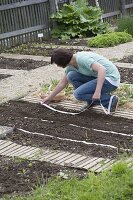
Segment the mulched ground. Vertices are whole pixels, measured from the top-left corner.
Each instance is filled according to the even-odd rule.
[[[50,63],[43,61],[36,61],[29,59],[16,59],[8,58],[0,57],[0,69],[7,69],[22,70],[29,70],[27,71],[34,69],[35,69],[42,66],[48,65]]]

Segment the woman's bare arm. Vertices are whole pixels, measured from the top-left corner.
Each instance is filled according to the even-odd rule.
[[[47,97],[42,100],[42,102],[47,104],[50,103],[51,100],[59,93],[65,88],[68,83],[67,77],[65,74],[62,80],[61,80],[55,88]]]
[[[95,99],[100,99],[101,95],[101,93],[102,87],[105,79],[106,73],[106,71],[105,67],[97,63],[93,63],[95,64],[92,64],[92,69],[98,73],[97,82],[96,89],[94,93],[92,98]]]

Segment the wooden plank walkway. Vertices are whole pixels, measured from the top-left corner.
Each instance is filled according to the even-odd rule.
[[[57,164],[62,166],[66,166],[75,168],[84,169],[95,172],[100,172],[107,169],[111,165],[117,161],[115,160],[108,159],[95,157],[89,156],[84,156],[79,154],[56,150],[51,150],[47,149],[39,148],[28,146],[24,146],[14,143],[10,141],[4,140],[0,140],[0,155],[12,157],[17,157],[30,160],[34,160],[50,162],[50,163]],[[133,159],[130,159],[130,164],[133,160]]]
[[[0,140],[0,155],[12,157],[17,157],[25,159],[32,160],[44,161],[63,166],[65,166],[82,169],[86,169],[86,170],[99,173],[106,170],[111,168],[113,164],[117,163],[118,161],[114,159],[107,159],[100,157],[84,156],[79,154],[62,151],[56,150],[51,150],[42,148],[38,148],[29,146],[24,146],[14,143],[10,141],[4,140]],[[129,157],[126,161],[128,165],[132,170],[133,168],[133,157]]]

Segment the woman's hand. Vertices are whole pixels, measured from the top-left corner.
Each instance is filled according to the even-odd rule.
[[[53,100],[55,96],[61,92],[66,86],[68,83],[67,77],[65,74],[62,80],[61,80],[55,88],[49,95],[45,97],[41,97],[42,99],[42,103],[48,104]]]
[[[42,98],[41,103],[44,104],[42,103],[49,104],[52,100],[49,96],[45,95],[41,95],[43,96],[39,96]]]
[[[95,92],[92,97],[93,102],[94,101],[100,99],[101,95],[100,93]]]

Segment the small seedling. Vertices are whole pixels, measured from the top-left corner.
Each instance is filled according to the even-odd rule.
[[[113,93],[113,94],[118,95],[119,99],[119,105],[121,105],[121,106],[125,104],[125,103],[132,102],[133,102],[133,85],[124,83],[125,84],[121,84],[119,88],[114,92]]]
[[[53,91],[56,86],[58,85],[59,81],[60,80],[52,79],[51,78],[51,83],[49,84],[44,84],[41,89],[40,94],[43,95],[41,94],[46,94],[46,95]],[[63,92],[62,90],[62,94],[61,96],[61,92],[59,98],[54,100],[59,100],[61,98],[62,99],[65,95],[65,97],[69,97],[72,93],[73,89],[73,86],[69,84],[64,88]]]

